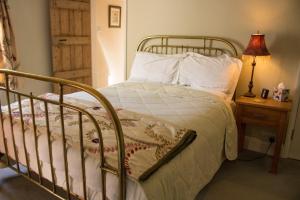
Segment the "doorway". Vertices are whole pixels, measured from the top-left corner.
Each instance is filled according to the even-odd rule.
[[[97,88],[104,87],[121,82],[125,80],[126,52],[126,0],[91,0],[91,19],[92,63],[92,73],[93,87]],[[115,17],[117,25],[115,24],[110,24],[108,20],[112,17]],[[111,7],[115,8],[112,11]]]
[[[52,66],[53,76],[64,78],[91,85],[95,88],[105,87],[125,80],[126,56],[126,27],[127,7],[126,0],[79,0],[63,1],[51,0],[50,9],[52,44]]]

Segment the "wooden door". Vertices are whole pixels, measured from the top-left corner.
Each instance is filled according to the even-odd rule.
[[[91,69],[91,31],[90,8],[90,0],[50,0],[50,17],[51,25],[52,47],[52,66],[53,76],[56,77],[67,79],[91,85],[92,81]],[[77,91],[71,88],[65,88],[63,92],[69,93]],[[54,87],[54,92],[58,92],[58,86]]]

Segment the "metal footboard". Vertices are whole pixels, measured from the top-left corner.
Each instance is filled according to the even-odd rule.
[[[1,97],[6,97],[6,102],[8,109],[9,130],[5,130],[4,125],[4,116],[0,101],[0,121],[2,129],[1,133],[4,146],[4,152],[0,152],[4,154],[6,165],[18,173],[49,192],[61,199],[88,199],[86,181],[86,172],[85,165],[83,133],[82,119],[83,115],[87,116],[92,122],[98,134],[100,157],[99,170],[101,171],[102,199],[106,199],[106,173],[112,173],[118,177],[118,190],[120,199],[126,199],[126,177],[124,163],[125,153],[123,134],[120,122],[114,109],[108,100],[100,93],[89,86],[72,81],[56,78],[32,74],[3,69],[0,69],[0,75],[3,75],[5,82],[0,88]],[[71,87],[87,93],[94,97],[104,107],[111,119],[114,127],[118,150],[118,167],[114,168],[106,164],[104,156],[103,140],[100,127],[96,120],[92,115],[82,108],[69,104],[64,101],[64,87]],[[78,113],[78,125],[80,144],[80,156],[81,161],[82,183],[82,197],[70,191],[69,174],[67,139],[65,133],[64,116],[64,108],[70,109]],[[65,190],[58,186],[55,179],[55,170],[53,164],[53,154],[48,110],[49,104],[59,106],[60,117],[61,121],[61,131],[64,163],[65,185]],[[58,85],[60,89],[58,101],[48,99],[33,95],[33,93],[26,94],[9,88],[9,77],[19,77],[47,82],[53,84]],[[34,101],[38,101],[43,102],[45,110],[45,115],[47,136],[48,150],[50,164],[51,180],[45,179],[42,174],[41,165],[38,149],[38,137],[35,119]],[[37,163],[37,171],[31,170],[30,163],[28,156],[28,148],[25,141],[25,131],[21,100],[29,97],[31,110],[34,139],[35,156]],[[15,96],[19,107],[21,128],[23,144],[17,147],[16,142],[11,105],[11,96]],[[9,154],[7,139],[9,133],[13,144],[13,155]],[[25,154],[25,159],[26,163],[20,163],[19,157],[20,147]],[[25,166],[27,170],[25,171],[21,169],[21,166]]]

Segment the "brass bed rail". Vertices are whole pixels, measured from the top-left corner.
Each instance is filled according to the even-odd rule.
[[[5,152],[4,153],[7,166],[26,178],[43,188],[57,197],[61,199],[81,198],[87,200],[86,175],[84,154],[82,117],[85,115],[89,118],[95,127],[98,135],[99,143],[100,159],[99,170],[101,171],[102,199],[106,199],[106,172],[117,175],[119,180],[118,186],[120,199],[126,199],[126,177],[124,161],[125,155],[124,141],[122,129],[119,119],[114,109],[110,103],[101,93],[87,85],[63,79],[32,74],[4,69],[0,69],[0,75],[4,76],[5,83],[0,88],[2,94],[5,93],[8,110],[10,129],[9,131],[4,130],[4,118],[0,101],[0,121],[2,128],[2,134]],[[103,106],[110,117],[115,130],[118,152],[118,165],[117,169],[106,165],[104,157],[104,152],[102,135],[101,130],[97,121],[92,115],[85,110],[76,106],[64,102],[64,87],[72,87],[88,93],[92,96]],[[67,140],[65,133],[64,116],[64,107],[78,112],[78,118],[79,124],[78,126],[80,142],[80,154],[81,164],[82,180],[83,184],[82,189],[83,197],[80,197],[70,191],[68,157],[68,151],[66,146]],[[66,190],[56,186],[53,163],[53,157],[51,135],[49,121],[48,106],[50,103],[59,107],[61,123],[61,131],[63,151],[65,180],[66,182]],[[40,101],[44,103],[47,136],[48,148],[48,153],[50,161],[50,168],[51,178],[50,182],[51,186],[46,186],[46,182],[42,175],[41,164],[38,149],[38,140],[33,101]],[[9,77],[19,77],[52,83],[59,85],[59,101],[52,100],[33,95],[33,93],[27,94],[9,88]],[[31,171],[25,139],[24,118],[23,120],[22,106],[21,102],[22,98],[29,98],[30,100],[34,139],[35,155],[37,162],[37,174],[38,178],[35,177],[36,172]],[[18,107],[20,114],[20,118],[22,137],[26,163],[22,166],[26,166],[27,172],[22,171],[20,166],[22,165],[19,160],[18,149],[16,145],[11,106],[11,95],[17,96]],[[9,155],[6,135],[10,131],[13,145],[13,156]],[[58,190],[62,190],[63,194],[59,193]]]
[[[189,52],[193,52],[208,56],[217,56],[226,53],[232,56],[237,57],[238,55],[237,51],[234,45],[230,41],[226,39],[221,37],[203,36],[197,36],[175,35],[153,35],[145,38],[141,40],[136,51],[147,52],[162,54],[175,54]]]

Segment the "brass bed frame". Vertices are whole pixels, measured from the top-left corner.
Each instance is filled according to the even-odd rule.
[[[32,74],[4,69],[0,69],[0,75],[3,75],[5,81],[0,88],[0,92],[5,95],[8,108],[9,131],[4,130],[4,118],[0,100],[0,122],[2,126],[2,137],[4,144],[4,152],[0,152],[1,156],[5,161],[6,165],[24,177],[61,199],[82,199],[87,200],[86,177],[83,139],[82,116],[86,115],[93,123],[97,132],[99,140],[100,161],[99,170],[101,170],[102,195],[102,199],[106,199],[106,173],[112,173],[118,177],[118,190],[120,199],[126,199],[126,173],[124,163],[125,155],[125,151],[123,135],[121,124],[117,115],[112,105],[101,93],[87,85],[72,81],[63,79]],[[203,36],[185,36],[163,35],[145,37],[138,45],[137,51],[149,52],[163,54],[171,54],[182,53],[190,51],[209,56],[215,56],[227,53],[237,57],[237,51],[233,44],[224,38]],[[115,130],[118,150],[118,167],[114,168],[106,164],[104,157],[103,144],[101,128],[94,117],[89,113],[81,108],[64,102],[64,87],[71,87],[87,93],[94,97],[106,110],[110,117]],[[79,125],[78,126],[80,142],[80,152],[83,187],[83,196],[80,197],[70,191],[68,162],[67,155],[66,139],[63,114],[64,114],[64,107],[78,112]],[[53,163],[52,147],[51,142],[51,135],[48,114],[48,105],[51,104],[59,106],[61,122],[62,140],[66,189],[64,189],[56,185]],[[35,121],[33,101],[38,101],[43,102],[45,109],[45,116],[47,131],[48,152],[50,160],[51,180],[45,179],[42,174],[38,150],[38,139]],[[9,78],[17,77],[46,82],[59,86],[59,101],[51,100],[37,96],[32,93],[25,93],[9,88]],[[29,97],[31,108],[35,148],[38,171],[34,172],[30,167],[25,139],[25,134],[21,100]],[[22,134],[23,146],[17,148],[15,141],[13,121],[12,113],[10,104],[12,95],[16,97],[19,106]],[[6,132],[10,132],[13,145],[13,155],[9,155],[7,144]],[[18,158],[18,148],[23,148],[25,155],[26,161],[25,165],[21,163]],[[26,171],[21,170],[21,166],[26,167]]]
[[[172,35],[152,35],[154,36],[149,36],[145,38],[140,42],[136,51],[140,51],[161,54],[175,54],[189,52],[193,52],[201,54],[207,56],[212,56],[210,57],[221,55],[226,53],[236,58],[238,55],[237,51],[234,45],[228,40],[224,38],[219,37],[203,36],[194,36]]]

